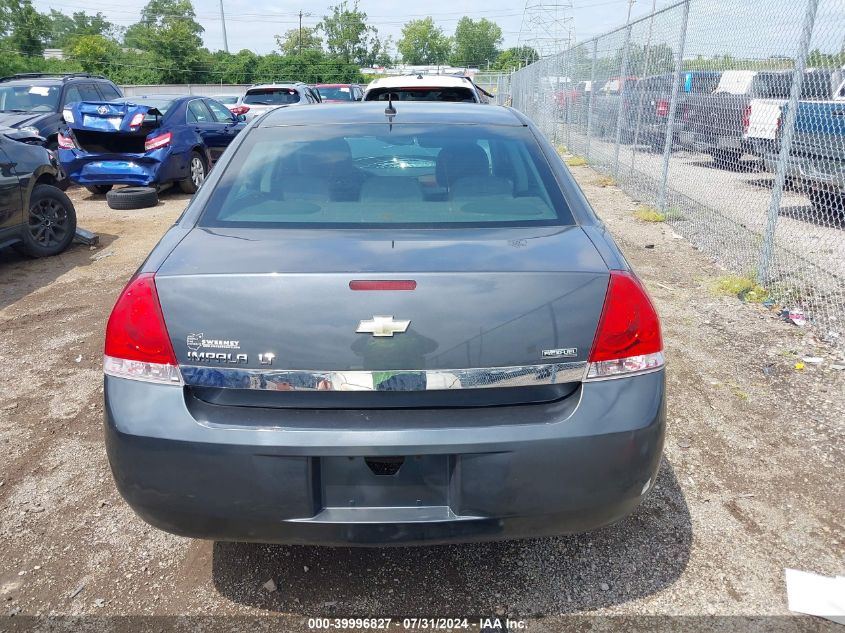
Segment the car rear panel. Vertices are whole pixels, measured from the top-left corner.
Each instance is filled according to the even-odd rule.
[[[155,282],[179,364],[216,367],[261,368],[259,354],[274,354],[272,370],[406,370],[514,367],[554,361],[543,355],[544,350],[567,348],[566,362],[586,361],[602,308],[609,271],[588,237],[576,226],[550,229],[470,231],[419,231],[415,239],[403,239],[401,232],[215,230],[195,229],[178,246],[158,272]],[[360,322],[380,314],[411,321],[406,332],[380,337],[355,332]],[[414,280],[415,290],[364,291],[350,290],[351,280]],[[222,359],[198,362],[198,351],[223,354]]]

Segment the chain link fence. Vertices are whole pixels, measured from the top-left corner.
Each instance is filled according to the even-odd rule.
[[[644,218],[663,221],[733,273],[730,285],[748,300],[770,300],[804,315],[821,337],[845,344],[845,85],[845,6],[841,0],[750,1],[685,0],[517,71],[499,84],[499,102],[509,102],[532,118],[550,139],[607,176],[650,208]]]

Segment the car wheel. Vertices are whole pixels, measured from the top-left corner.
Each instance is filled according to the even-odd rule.
[[[123,188],[110,191],[106,194],[108,206],[113,209],[118,210],[129,210],[146,208],[155,206],[158,202],[158,194],[156,189],[152,187],[125,187]]]
[[[23,234],[19,250],[31,257],[43,257],[56,255],[66,250],[73,240],[76,230],[76,213],[73,204],[66,194],[56,186],[42,184],[35,186],[30,197],[27,227]]]
[[[712,155],[713,160],[719,167],[737,170],[742,154],[739,150],[715,150]]]
[[[92,185],[84,187],[90,192],[95,195],[104,195],[112,190],[113,185]]]
[[[196,192],[204,180],[207,174],[207,169],[205,161],[198,152],[193,151],[189,163],[189,177],[179,182],[179,186],[183,192],[191,194]]]

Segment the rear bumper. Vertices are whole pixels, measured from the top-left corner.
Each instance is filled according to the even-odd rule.
[[[158,150],[141,154],[113,155],[94,154],[78,150],[61,149],[58,153],[62,168],[72,182],[81,185],[98,185],[121,184],[133,186],[148,186],[168,182],[174,178],[174,173],[179,170],[173,168],[177,157],[170,149]]]
[[[519,415],[523,407],[441,410],[442,415],[456,418],[452,428],[403,428],[402,410],[392,410],[397,430],[273,428],[214,423],[191,416],[183,389],[107,377],[105,384],[107,449],[117,488],[142,519],[163,530],[196,538],[284,543],[381,545],[489,540],[582,532],[612,522],[632,512],[654,482],[661,457],[665,427],[664,371],[633,377],[584,384],[572,407],[549,406],[550,415],[544,423],[479,425],[481,416]],[[373,475],[364,457],[401,456],[406,459],[396,475]],[[279,418],[296,414],[295,410],[278,410]]]

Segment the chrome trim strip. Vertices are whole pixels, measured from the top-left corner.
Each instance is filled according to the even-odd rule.
[[[185,385],[204,387],[282,391],[422,391],[540,386],[583,381],[588,363],[583,362],[553,363],[524,366],[459,369],[377,371],[356,370],[334,371],[246,369],[230,367],[179,365]]]

